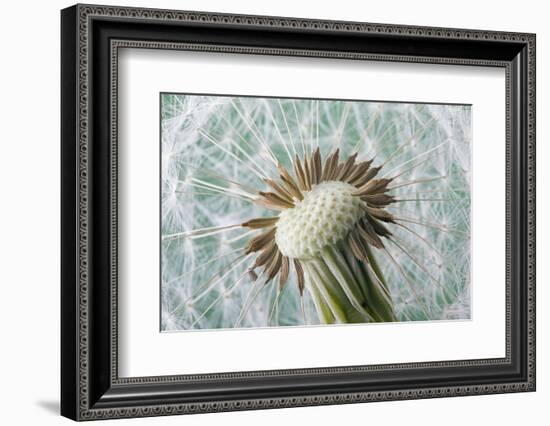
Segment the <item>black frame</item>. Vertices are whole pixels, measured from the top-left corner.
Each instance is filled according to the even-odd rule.
[[[282,18],[81,5],[76,5],[61,12],[62,90],[61,190],[62,194],[61,371],[61,414],[76,420],[268,408],[525,391],[535,391],[535,35],[531,34]],[[144,48],[210,50],[247,54],[314,56],[355,60],[374,60],[492,66],[506,68],[507,145],[507,256],[507,348],[506,358],[372,366],[329,367],[320,369],[286,370],[182,376],[119,378],[117,366],[117,216],[117,164],[116,137],[117,51],[124,47]]]

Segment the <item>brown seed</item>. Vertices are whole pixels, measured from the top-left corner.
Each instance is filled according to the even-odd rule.
[[[279,288],[281,291],[288,279],[290,267],[289,269],[289,258],[285,256],[283,256],[280,270],[279,281]]]
[[[271,217],[267,218],[255,218],[243,223],[241,226],[243,227],[247,227],[253,229],[258,229],[275,225],[276,223],[279,219],[278,217]]]
[[[287,207],[286,206],[282,206],[278,204],[271,203],[271,202],[264,198],[260,198],[255,201],[255,204],[259,205],[271,210],[279,211],[279,212],[287,209]]]
[[[268,201],[274,204],[287,208],[293,208],[294,206],[295,205],[291,202],[287,201],[286,200],[275,193],[271,192],[265,192],[261,191],[258,193]]]
[[[311,190],[312,181],[311,170],[309,165],[309,161],[306,157],[304,160],[304,173],[306,188],[307,190]]]
[[[350,175],[352,170],[355,163],[355,160],[358,154],[356,153],[348,157],[336,179],[345,182],[347,177]]]
[[[337,148],[333,155],[333,157],[331,167],[331,172],[328,178],[328,180],[333,180],[335,177],[337,172],[339,160],[339,148]]]
[[[383,244],[379,237],[376,233],[373,227],[367,220],[362,220],[357,223],[356,227],[359,236],[363,239],[365,243],[373,246],[377,248],[383,248]]]
[[[271,241],[269,244],[256,259],[251,269],[254,269],[263,265],[270,262],[272,258],[276,253],[278,250],[276,245],[274,241]]]
[[[344,166],[344,163],[340,163],[336,165],[335,169],[332,174],[331,179],[332,180],[339,180],[338,177],[340,174]]]
[[[335,149],[337,150],[326,158],[321,181],[328,181],[332,179],[336,168],[338,163],[339,149]]]
[[[271,260],[266,267],[266,270],[267,278],[264,284],[268,284],[277,274],[278,273],[281,266],[282,260],[282,255],[278,249],[277,248],[275,256],[271,259]]]
[[[286,170],[285,168],[278,164],[278,168],[283,185],[294,197],[300,200],[303,200],[303,196],[300,190],[294,180]]]
[[[277,228],[273,228],[249,240],[247,244],[246,250],[246,254],[261,250],[262,249],[267,246],[267,244],[274,240],[275,233]]]
[[[363,177],[368,170],[374,159],[370,159],[372,160],[364,161],[354,165],[353,169],[347,181],[349,183],[357,186],[356,182],[363,178]]]
[[[294,259],[293,261],[297,276],[297,284],[300,294],[300,296],[303,296],[303,294],[305,286],[305,280],[304,275],[303,268],[299,260],[298,259]]]
[[[271,179],[264,179],[264,180],[271,188],[275,190],[275,194],[276,193],[287,201],[292,203],[293,201],[293,195],[284,188]]]
[[[384,237],[388,237],[392,235],[392,233],[378,220],[372,217],[369,217],[368,220],[369,222],[372,226],[375,232],[379,235]]]
[[[384,192],[387,190],[387,186],[393,179],[372,179],[352,194],[359,196],[364,195],[368,195],[366,194],[372,195]]]
[[[317,147],[313,154],[313,162],[315,170],[315,182],[313,183],[317,184],[321,181],[322,169],[322,160],[319,147]]]
[[[372,216],[384,222],[395,223],[394,216],[389,212],[383,209],[379,208],[375,208],[367,206],[366,211]]]
[[[376,166],[378,167],[370,167],[362,177],[354,182],[354,185],[358,187],[359,188],[363,186],[369,181],[377,175],[381,168],[381,166]]]
[[[384,207],[388,205],[394,201],[394,197],[390,195],[384,194],[375,194],[373,195],[365,195],[361,196],[361,199],[367,203],[368,205],[376,207]]]
[[[295,159],[293,165],[294,170],[298,184],[300,190],[304,191],[308,189],[307,188],[304,172],[299,158],[296,154]]]
[[[354,232],[350,232],[349,236],[348,237],[348,242],[350,246],[353,253],[358,260],[364,261],[368,263],[368,257],[363,245],[362,244],[359,239]]]

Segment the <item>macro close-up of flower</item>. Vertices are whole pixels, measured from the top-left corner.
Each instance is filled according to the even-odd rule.
[[[207,329],[470,319],[470,182],[471,106],[462,105],[194,95],[162,93],[161,98],[161,330],[166,331]]]

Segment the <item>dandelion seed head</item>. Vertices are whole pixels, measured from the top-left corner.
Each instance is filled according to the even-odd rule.
[[[293,258],[302,259],[312,258],[328,245],[336,243],[345,237],[363,213],[360,199],[351,194],[357,189],[352,185],[344,182],[331,181],[318,184],[305,194],[304,199],[296,204],[294,208],[285,210],[280,214],[275,237],[276,242],[283,255]]]

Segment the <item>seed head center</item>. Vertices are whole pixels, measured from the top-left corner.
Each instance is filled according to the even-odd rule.
[[[304,194],[304,199],[296,204],[294,208],[284,210],[280,214],[275,236],[276,243],[282,254],[291,258],[304,259],[311,259],[321,252],[326,246],[335,244],[346,236],[363,213],[360,198],[352,195],[357,188],[350,184],[339,181],[329,181],[320,183]]]

